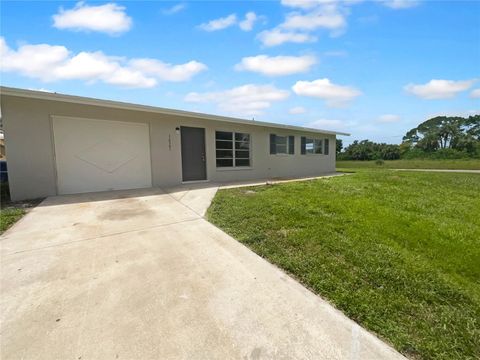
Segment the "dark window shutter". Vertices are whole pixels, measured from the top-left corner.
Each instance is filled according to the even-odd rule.
[[[289,146],[288,153],[290,154],[294,154],[294,143],[295,137],[293,136],[289,136]]]
[[[324,142],[324,153],[325,155],[329,155],[329,139],[325,139]]]
[[[306,137],[303,137],[302,135],[301,140],[301,154],[305,155],[306,153]]]
[[[270,154],[276,154],[276,135],[274,134],[270,134]]]

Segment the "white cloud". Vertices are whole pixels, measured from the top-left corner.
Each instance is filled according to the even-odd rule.
[[[84,2],[78,2],[73,9],[65,10],[61,7],[58,14],[53,15],[54,27],[61,29],[67,29],[77,31],[94,31],[107,33],[113,35],[128,31],[132,25],[132,20],[125,12],[125,7],[112,3],[108,3],[103,5],[93,6],[86,5]]]
[[[140,71],[145,74],[152,75],[161,80],[173,82],[178,82],[190,80],[193,76],[207,69],[205,64],[195,61],[191,61],[185,64],[175,65],[170,64],[154,59],[145,58],[143,59],[134,59],[129,62],[131,67]]]
[[[221,18],[209,21],[209,22],[201,24],[199,27],[204,30],[209,32],[221,30],[236,24],[237,22],[237,18],[236,14],[231,14],[227,16],[222,18]]]
[[[319,5],[324,4],[334,3],[337,1],[335,0],[281,0],[281,4],[288,7],[306,9],[310,9]]]
[[[317,41],[316,37],[307,33],[303,33],[290,31],[285,31],[275,27],[275,29],[263,31],[264,32],[259,33],[257,37],[264,45],[269,47],[276,46],[289,42],[296,43],[305,43]]]
[[[416,0],[383,0],[382,3],[389,8],[397,10],[398,9],[405,9],[415,7],[419,5],[420,1]]]
[[[192,92],[186,95],[184,100],[188,102],[201,103],[215,103],[223,111],[230,113],[245,115],[257,115],[262,113],[262,111],[270,107],[273,102],[282,101],[289,97],[289,92],[277,88],[272,85],[263,85],[247,84],[242,86],[236,87],[225,91],[209,92],[202,93]]]
[[[289,109],[289,113],[292,114],[301,114],[306,113],[306,109],[304,107],[298,106],[297,107],[293,107]]]
[[[288,14],[284,22],[280,26],[283,28],[291,30],[296,30],[311,31],[320,28],[324,28],[332,30],[336,30],[344,28],[346,25],[346,20],[344,15],[339,10],[337,6],[333,5],[326,5],[305,14],[303,13],[295,12]]]
[[[135,71],[126,67],[118,66],[115,70],[110,73],[100,76],[99,79],[109,84],[127,88],[148,88],[153,87],[157,84],[157,80],[151,77],[148,77],[138,71]]]
[[[283,22],[273,29],[261,32],[257,37],[265,46],[276,46],[287,42],[300,43],[304,43],[317,41],[317,37],[311,32],[321,29],[325,29],[330,30],[332,36],[337,36],[343,33],[347,25],[346,17],[349,12],[348,6],[361,0],[345,0],[341,1],[335,0],[282,0],[282,5],[295,8],[295,11],[288,13]]]
[[[350,86],[345,86],[333,84],[329,79],[325,78],[323,79],[319,79],[312,81],[297,81],[292,88],[296,95],[320,98],[326,101],[326,105],[334,107],[338,107],[346,105],[348,102],[361,95],[361,92],[355,88]]]
[[[241,62],[235,66],[235,69],[260,73],[269,76],[278,76],[289,75],[308,71],[317,61],[315,57],[310,55],[300,56],[282,56],[270,57],[266,55],[257,55],[259,56],[248,57],[244,57]]]
[[[377,121],[383,123],[391,123],[400,121],[401,117],[399,115],[391,114],[385,114],[378,117]]]
[[[28,88],[28,90],[37,91],[52,93],[55,91],[44,88]]]
[[[94,79],[103,77],[106,82],[109,80],[109,75],[113,75],[114,72],[122,68],[117,58],[107,56],[100,51],[95,52],[81,52],[72,57],[67,57],[64,62],[51,69],[53,77],[61,79]]]
[[[199,25],[199,28],[209,32],[221,30],[230,27],[237,24],[242,31],[251,31],[255,23],[265,17],[259,16],[251,11],[245,14],[245,18],[241,21],[237,19],[237,15],[234,13],[222,18],[212,20],[206,23]]]
[[[92,52],[81,52],[74,54],[65,47],[46,44],[30,45],[22,45],[16,50],[9,48],[4,39],[0,36],[0,69],[4,72],[14,72],[29,77],[39,79],[45,82],[68,80],[82,80],[89,83],[98,81],[123,87],[131,87],[146,88],[155,86],[160,81],[186,81],[199,72],[206,69],[205,65],[196,61],[192,61],[178,65],[167,64],[155,59],[127,59],[123,57],[109,56],[100,51]]]
[[[480,98],[480,88],[476,89],[475,89],[471,91],[470,96],[472,98]]]
[[[345,129],[347,125],[344,121],[340,120],[322,119],[320,119],[306,124],[305,127],[317,129],[328,130],[333,130],[333,131],[341,129]]]
[[[253,28],[255,22],[259,19],[257,15],[253,12],[248,12],[247,14],[246,12],[245,18],[243,21],[239,22],[239,26],[241,30],[246,31],[251,31]]]
[[[474,79],[461,81],[432,79],[428,83],[424,84],[409,84],[404,87],[406,91],[418,97],[425,99],[444,99],[453,97],[459,93],[467,90],[472,87],[476,80]]]
[[[438,116],[457,117],[467,117],[480,114],[480,108],[471,110],[457,109],[458,110],[451,109],[443,110],[436,112],[427,114],[421,118],[426,119],[428,119],[433,118]]]
[[[175,5],[174,5],[171,7],[163,10],[162,13],[166,15],[172,15],[182,11],[186,9],[187,5],[184,3],[180,3]]]
[[[19,47],[17,51],[10,50],[3,37],[0,37],[0,52],[1,70],[8,71],[20,72],[24,75],[46,81],[52,80],[53,75],[50,70],[57,67],[65,62],[69,55],[68,49],[63,46],[52,46],[47,44],[29,45],[23,45]]]

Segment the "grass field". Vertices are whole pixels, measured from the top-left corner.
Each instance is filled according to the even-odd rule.
[[[382,169],[382,168],[387,169],[391,168],[400,169],[455,169],[476,170],[480,170],[480,159],[460,159],[452,160],[448,159],[444,160],[431,160],[414,159],[410,160],[394,160],[386,161],[381,165],[377,165],[375,161],[337,161],[336,165],[337,169],[373,168]]]
[[[479,359],[480,353],[480,175],[451,173],[421,173],[360,170],[356,173],[340,177],[277,185],[223,190],[218,192],[208,212],[209,220],[265,258],[282,268],[343,311],[347,315],[392,344],[396,349],[413,359]]]

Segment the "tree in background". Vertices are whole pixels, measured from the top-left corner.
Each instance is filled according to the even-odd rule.
[[[440,116],[432,118],[424,122],[407,132],[403,139],[404,144],[408,144],[411,149],[419,149],[425,152],[434,152],[440,150],[451,149],[459,151],[464,151],[470,153],[476,153],[479,147],[480,139],[480,115],[475,115],[467,118],[459,117],[454,117]]]
[[[474,115],[467,118],[440,116],[432,118],[424,122],[407,132],[403,139],[402,144],[398,145],[381,143],[377,143],[367,140],[360,141],[356,140],[341,152],[337,141],[337,159],[342,160],[393,160],[401,158],[453,158],[480,157],[480,115]]]
[[[341,139],[336,139],[336,153],[338,154],[342,151],[343,147],[343,140]]]
[[[343,152],[339,155],[338,159],[349,160],[394,160],[400,158],[400,146],[398,145],[381,143],[375,143],[366,139],[361,141],[355,140],[351,145],[347,146]]]

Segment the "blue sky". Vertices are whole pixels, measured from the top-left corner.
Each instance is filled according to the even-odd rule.
[[[350,132],[352,136],[343,140],[348,144],[355,139],[368,139],[398,144],[405,132],[427,118],[441,114],[466,116],[480,111],[480,2],[385,0],[372,1],[352,0],[283,0],[251,2],[222,1],[168,2],[49,2],[1,1],[1,85],[109,99],[297,125]]]

